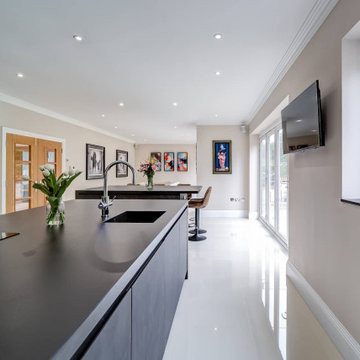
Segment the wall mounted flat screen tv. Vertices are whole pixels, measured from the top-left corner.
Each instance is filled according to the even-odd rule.
[[[314,148],[325,145],[325,140],[324,138],[320,96],[319,81],[317,80],[286,107],[281,111],[283,134],[283,153],[289,153]]]

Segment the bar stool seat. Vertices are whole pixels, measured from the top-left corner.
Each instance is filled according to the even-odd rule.
[[[195,229],[192,236],[189,236],[189,240],[192,241],[201,241],[206,239],[206,237],[202,235],[200,235],[200,210],[201,208],[205,208],[208,204],[210,197],[212,186],[208,187],[203,198],[193,198],[189,200],[189,208],[195,208]]]

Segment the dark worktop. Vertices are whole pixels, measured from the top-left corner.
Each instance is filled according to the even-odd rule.
[[[109,186],[108,190],[110,198],[121,193],[126,193],[127,195],[134,194],[142,194],[149,195],[159,193],[166,193],[170,194],[179,193],[194,193],[196,194],[200,192],[203,186],[154,186],[153,190],[148,190],[145,186],[137,185],[115,185],[113,186]],[[103,187],[95,187],[91,188],[76,190],[76,193],[89,194],[95,194],[101,197],[103,193]]]
[[[45,223],[45,207],[0,216],[0,231],[20,232],[20,235],[0,241],[0,359],[45,359],[54,356],[60,359],[69,358],[87,337],[109,308],[123,292],[187,206],[187,201],[151,200],[116,200],[110,210],[110,217],[128,210],[166,210],[165,214],[152,224],[134,223],[102,223],[97,200],[73,200],[66,203],[66,220],[63,226],[55,228],[47,227]]]

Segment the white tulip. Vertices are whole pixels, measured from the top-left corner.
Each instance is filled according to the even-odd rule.
[[[44,165],[44,168],[47,170],[51,171],[53,168],[53,166],[49,164],[45,164],[47,165]]]
[[[68,177],[69,176],[68,172],[64,172],[63,175],[64,177]]]
[[[69,167],[69,176],[73,176],[75,174],[75,170],[74,167]]]
[[[42,165],[39,167],[42,172],[45,168],[44,165]]]
[[[42,172],[42,173],[44,177],[48,177],[50,175],[50,171],[48,169],[44,169]]]

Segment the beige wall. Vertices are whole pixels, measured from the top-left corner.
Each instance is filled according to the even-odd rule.
[[[197,173],[197,182],[205,187],[212,186],[213,190],[207,210],[234,210],[240,212],[247,213],[248,209],[249,158],[249,135],[241,133],[240,126],[197,126],[197,154],[198,158]],[[212,140],[232,140],[232,174],[212,174]],[[230,202],[231,197],[238,198],[245,198],[244,202]]]
[[[342,360],[343,358],[338,351],[334,344],[324,330],[302,298],[291,281],[287,280],[287,329],[286,333],[287,339],[287,360]]]
[[[194,185],[197,183],[196,178],[196,144],[170,144],[166,145],[162,144],[161,145],[155,144],[140,144],[136,146],[136,157],[135,162],[137,170],[141,162],[146,161],[150,156],[151,152],[162,152],[162,167],[161,171],[156,173],[154,179],[154,183],[175,183],[173,182],[188,183]],[[164,152],[174,152],[175,158],[175,168],[176,166],[176,160],[177,152],[188,152],[188,172],[178,172],[176,168],[174,172],[165,172],[163,162]],[[138,183],[146,182],[146,178],[139,174],[138,177]]]
[[[66,141],[66,158],[70,161],[66,164],[73,165],[84,172],[79,176],[65,193],[65,201],[74,198],[75,193],[75,189],[90,188],[88,187],[102,186],[103,180],[99,179],[95,180],[85,180],[86,160],[86,143],[101,145],[106,147],[105,159],[107,164],[115,160],[116,154],[115,150],[118,149],[129,151],[129,159],[130,163],[134,163],[135,157],[134,145],[130,143],[77,126],[9,104],[0,101],[0,125],[9,128],[24,131],[65,139]],[[109,184],[125,184],[131,180],[131,171],[128,178],[115,178],[115,167],[109,175]]]
[[[355,338],[360,342],[360,314],[358,310],[360,302],[360,288],[358,279],[360,272],[360,220],[360,207],[341,203],[341,116],[341,39],[360,19],[360,0],[341,0],[269,98],[250,125],[251,129],[255,129],[288,93],[291,101],[316,79],[320,80],[323,110],[326,123],[326,147],[289,155],[290,192],[289,223],[290,228],[289,247],[289,259],[298,269]]]

